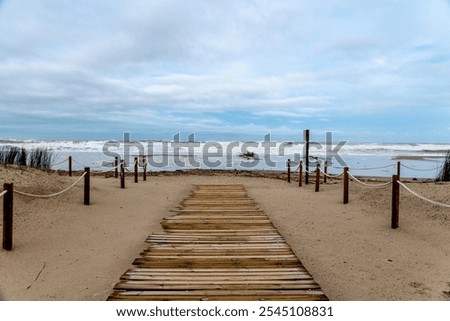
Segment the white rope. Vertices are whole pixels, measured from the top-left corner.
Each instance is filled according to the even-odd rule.
[[[88,172],[84,172],[82,176],[77,179],[72,185],[65,189],[59,192],[47,195],[39,195],[31,194],[15,190],[13,191],[16,193],[20,195],[37,198],[49,198],[57,196],[62,194],[68,191],[76,185],[87,173]]]
[[[392,182],[393,181],[386,182],[388,183],[376,184],[368,184],[364,182],[363,182],[358,179],[353,175],[349,172],[348,171],[349,176],[354,180],[360,184],[361,184],[368,187],[376,188],[380,188],[385,187],[391,184]]]
[[[322,169],[321,167],[320,170],[323,174],[329,178],[338,178],[344,174],[344,172],[340,173],[342,174],[336,175],[331,175],[327,173],[325,173]]]
[[[69,158],[67,158],[57,163],[53,164],[52,165],[52,166],[56,166],[64,163],[67,162]]]
[[[73,160],[73,162],[78,164],[84,167],[95,168],[99,168],[103,166],[99,165],[101,166],[94,166],[86,165],[75,160]]]
[[[432,200],[425,197],[415,192],[408,187],[402,182],[401,181],[397,181],[399,184],[409,192],[415,196],[423,200],[433,204],[436,205],[448,208],[450,208],[450,205]]]
[[[400,165],[403,167],[411,170],[420,171],[432,171],[440,169],[443,166],[441,165],[439,166],[434,168],[428,169],[421,169],[413,168],[403,164]]]
[[[7,195],[7,190],[4,190],[4,191],[0,193],[0,198],[4,196],[6,193]]]
[[[291,161],[290,164],[291,171],[297,171],[299,169],[300,163],[294,162]],[[294,167],[293,165],[294,163]]]
[[[383,169],[393,167],[397,165],[398,164],[390,164],[392,165],[388,165],[379,167],[363,167],[357,168],[351,167],[352,170],[372,170]],[[340,169],[344,169],[344,167],[340,167],[330,166],[331,168]]]
[[[125,170],[129,172],[132,171],[134,171],[134,167],[138,162],[139,161],[135,160],[132,166],[125,167]]]
[[[73,159],[72,160],[73,162],[78,164],[84,167],[89,167],[89,166],[79,162]]]
[[[103,171],[96,172],[99,173],[105,173],[116,169],[120,167],[120,164],[116,166]]]

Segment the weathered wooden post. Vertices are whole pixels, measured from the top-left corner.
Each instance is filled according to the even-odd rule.
[[[320,164],[317,164],[316,169],[316,177],[315,188],[315,192],[319,192],[320,186]]]
[[[84,183],[84,205],[90,205],[90,169],[89,167],[85,167],[84,172],[85,170]]]
[[[123,159],[121,162],[121,175],[120,179],[121,183],[120,184],[121,188],[125,188],[125,162]]]
[[[310,130],[308,129],[304,131],[305,149],[305,185],[308,185],[309,183],[309,149],[310,141],[309,143],[310,137]]]
[[[400,180],[401,168],[401,164],[399,160],[397,163],[397,172],[398,180]]]
[[[72,156],[69,156],[68,160],[69,174],[70,178],[72,175]]]
[[[138,183],[138,158],[136,157],[133,159],[135,160],[134,165],[134,182],[137,183]]]
[[[3,198],[3,249],[10,251],[12,250],[13,242],[13,187],[13,183],[5,183],[3,189],[7,191]]]
[[[299,184],[300,188],[302,186],[303,172],[303,163],[304,162],[300,161],[299,166]]]
[[[287,164],[287,182],[290,183],[291,181],[291,161],[292,160],[288,159]]]
[[[115,157],[115,163],[114,161],[115,171],[115,178],[118,178],[118,163],[119,165],[118,161],[118,157]]]
[[[145,155],[143,158],[143,180],[146,181],[147,179],[147,163]]]
[[[398,182],[399,178],[398,175],[393,175],[392,178],[392,207],[391,228],[396,230],[399,226],[399,198],[400,190]]]
[[[327,183],[328,165],[328,163],[326,160],[324,163],[324,183]]]
[[[344,167],[344,179],[343,177],[344,183],[344,191],[343,200],[343,204],[347,204],[349,201],[349,174],[348,176],[349,167]]]

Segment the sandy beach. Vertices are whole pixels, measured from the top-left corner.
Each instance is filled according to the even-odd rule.
[[[112,177],[91,176],[91,206],[83,206],[83,183],[79,184],[67,193],[50,199],[38,199],[14,194],[14,249],[10,252],[0,249],[0,299],[5,300],[105,300],[122,274],[145,247],[145,238],[153,232],[162,232],[160,221],[189,194],[195,184],[243,184],[285,238],[299,258],[331,300],[450,300],[450,209],[428,204],[402,190],[400,208],[400,229],[390,229],[391,186],[377,189],[362,186],[355,182],[350,182],[350,203],[342,205],[342,182],[335,180],[321,185],[320,192],[316,193],[313,184],[299,188],[296,179],[290,184],[285,181],[282,174],[248,173],[206,171],[189,175],[178,173],[152,175],[144,182],[134,183],[132,177],[127,177],[127,189],[120,189],[119,180]],[[48,194],[59,191],[73,183],[76,179],[65,174],[9,167],[0,167],[0,183],[13,182],[17,190],[38,194]],[[435,200],[450,204],[450,185],[406,180],[412,189]]]

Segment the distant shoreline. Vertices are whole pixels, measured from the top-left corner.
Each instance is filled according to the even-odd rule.
[[[147,172],[147,177],[162,177],[185,176],[201,176],[248,177],[257,177],[281,180],[287,181],[287,170],[249,170],[227,169],[184,169],[182,170],[175,170],[171,171],[167,170],[159,171],[151,171]],[[390,180],[391,176],[361,175],[354,175],[358,178],[368,182],[386,182]],[[434,178],[426,178],[404,177],[403,179],[407,181],[413,181],[427,183],[435,182]],[[111,178],[115,176],[113,171],[104,173],[92,171],[90,175],[101,177]],[[291,171],[291,184],[298,184],[298,171]],[[55,172],[61,175],[68,175],[68,171],[62,170],[48,170],[51,172]],[[310,184],[315,183],[315,173],[310,173],[309,176]],[[340,181],[340,178],[328,178],[328,181]],[[79,174],[83,173],[83,171],[73,171],[73,173]],[[134,173],[130,172],[125,175],[132,177]],[[139,174],[139,179],[142,179],[142,171]],[[321,176],[321,180],[323,180],[323,173]]]

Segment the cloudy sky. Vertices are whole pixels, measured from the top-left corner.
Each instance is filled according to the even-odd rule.
[[[301,140],[301,130],[309,128],[318,139],[331,130],[337,138],[353,141],[392,142],[450,142],[450,2],[443,0],[382,0],[378,1],[348,0],[223,1],[205,0],[94,0],[65,1],[59,0],[0,0],[0,139],[119,139],[123,132],[131,132],[133,138],[169,139],[179,131],[182,137],[194,132],[199,139],[261,139],[269,131],[276,140]]]

